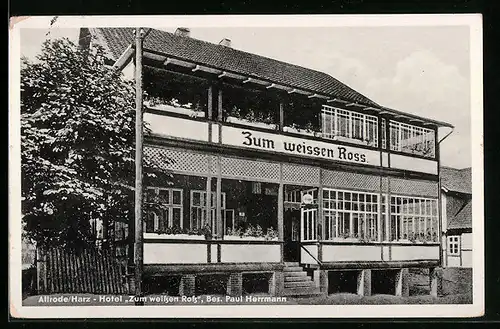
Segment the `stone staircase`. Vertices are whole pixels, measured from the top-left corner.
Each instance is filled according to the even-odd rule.
[[[315,296],[320,294],[320,290],[316,287],[315,283],[312,278],[308,276],[306,271],[302,268],[298,262],[285,262],[284,273],[284,296]]]

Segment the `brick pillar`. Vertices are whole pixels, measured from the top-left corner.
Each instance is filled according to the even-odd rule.
[[[272,296],[282,296],[284,292],[284,275],[282,271],[277,271],[272,274],[272,275],[269,281],[269,294]]]
[[[320,271],[319,269],[315,269],[314,271],[313,269],[313,281],[316,288],[320,288]]]
[[[364,269],[360,271],[359,271],[358,275],[357,284],[357,294],[361,296],[370,296],[371,294],[371,269]]]
[[[438,267],[434,268],[429,268],[429,273],[430,295],[433,296],[437,297],[442,295],[443,288],[442,286],[443,272],[442,268]]]
[[[408,268],[403,268],[399,270],[398,271],[396,275],[395,286],[396,284],[395,295],[397,296],[408,297],[409,295],[409,279],[408,281],[409,272]]]
[[[181,278],[179,288],[179,295],[182,296],[194,296],[195,294],[195,275],[191,274],[187,274],[189,275],[183,275]]]
[[[328,277],[328,271],[324,270],[319,270],[319,284],[320,292],[326,294],[328,294],[328,284],[329,286]]]
[[[236,273],[231,273],[229,276],[227,286],[227,295],[232,296],[241,296],[242,294],[242,275],[241,271]]]

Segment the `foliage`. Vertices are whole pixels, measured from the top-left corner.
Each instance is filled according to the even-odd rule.
[[[174,227],[163,227],[156,230],[155,233],[159,234],[172,235],[180,234],[195,235],[202,235],[206,237],[207,238],[211,238],[212,236],[211,229],[209,225],[205,225],[204,227],[200,229],[196,228],[191,229],[187,228],[182,228],[177,225],[172,226]]]
[[[208,84],[203,80],[185,75],[176,75],[169,71],[156,68],[150,66],[146,66],[143,71],[144,84],[144,88],[147,92],[146,99],[151,106],[160,105],[169,105],[175,107],[180,107],[200,112],[205,111],[207,104],[207,94]]]
[[[238,227],[234,229],[228,229],[226,235],[236,236],[243,237],[258,237],[263,238],[266,240],[274,240],[278,238],[278,232],[272,227],[270,227],[264,232],[263,228],[259,225],[253,226],[252,224],[248,224],[246,228]]]
[[[279,120],[278,118],[279,112],[279,102],[267,93],[263,91],[247,89],[231,86],[225,83],[223,91],[223,95],[224,99],[223,104],[223,118],[226,119],[230,116],[235,118],[242,119],[252,122],[256,122],[270,124],[277,124]]]
[[[104,64],[105,54],[101,48],[95,46],[90,50],[80,49],[68,39],[44,41],[41,52],[34,62],[23,57],[21,71],[21,148],[22,174],[22,206],[27,236],[41,245],[65,245],[84,246],[94,239],[90,227],[90,219],[99,219],[110,226],[115,219],[127,222],[133,217],[135,150],[134,144],[135,132],[135,90],[132,82],[125,81],[120,74]],[[154,169],[145,159],[145,180],[155,178]]]

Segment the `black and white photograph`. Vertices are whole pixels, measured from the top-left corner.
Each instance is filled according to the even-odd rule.
[[[131,16],[46,16],[12,19],[10,32],[9,187],[9,297],[11,316],[22,318],[61,318],[326,317],[472,317],[484,314],[482,91],[482,15],[455,15]]]

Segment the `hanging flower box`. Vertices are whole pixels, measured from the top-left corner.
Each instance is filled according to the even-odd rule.
[[[267,129],[271,129],[275,130],[277,129],[277,125],[275,124],[262,122],[256,121],[252,121],[247,119],[234,117],[232,116],[228,116],[225,122],[239,124],[256,127]]]
[[[303,135],[312,136],[321,136],[321,134],[322,133],[309,130],[296,128],[292,127],[285,126],[283,129],[284,132],[289,132]]]
[[[203,111],[196,110],[189,107],[187,106],[190,104],[183,105],[179,105],[159,104],[153,104],[149,102],[145,101],[144,103],[148,108],[167,112],[180,114],[183,115],[191,117],[205,117],[205,112]]]
[[[205,240],[205,238],[203,235],[187,234],[176,234],[156,233],[144,233],[144,238],[153,239],[161,239],[182,240]]]
[[[278,238],[276,237],[271,238],[261,237],[245,236],[229,235],[225,235],[223,239],[223,240],[230,241],[274,241],[278,241]]]

